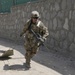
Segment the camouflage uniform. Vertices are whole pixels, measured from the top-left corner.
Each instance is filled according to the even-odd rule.
[[[35,35],[34,37],[33,32],[32,34],[28,28],[31,22],[31,20],[29,20],[24,26],[24,28],[21,34],[22,36],[25,32],[25,44],[24,44],[26,52],[25,56],[26,62],[26,63],[30,65],[30,59],[35,55],[38,50],[40,43],[40,42],[36,40]],[[43,38],[44,39],[46,40],[46,37],[49,35],[47,27],[45,27],[43,23],[40,21],[39,21],[35,24],[32,23],[31,25],[31,29],[36,33],[39,33]],[[38,23],[39,23],[39,24],[38,25]]]

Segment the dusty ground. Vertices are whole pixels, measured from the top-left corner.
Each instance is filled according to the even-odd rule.
[[[62,55],[58,53],[53,52],[43,51],[43,49],[39,49],[41,50],[36,54],[35,58],[34,56],[31,62],[31,68],[28,70],[26,69],[24,64],[25,62],[24,56],[25,52],[23,45],[16,44],[11,41],[2,39],[0,39],[0,55],[4,53],[5,50],[6,52],[6,50],[14,48],[14,55],[10,57],[12,58],[10,59],[0,59],[0,74],[3,75],[14,75],[12,74],[17,75],[23,75],[22,73],[24,73],[24,75],[71,75],[75,75],[75,67],[72,61],[71,62],[69,58],[62,57]]]

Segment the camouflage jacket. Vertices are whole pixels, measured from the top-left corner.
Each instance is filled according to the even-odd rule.
[[[43,37],[41,38],[46,39],[49,34],[47,27],[45,27],[43,23],[41,21],[37,21],[39,22],[35,24],[31,24],[31,26],[32,30],[36,33],[38,33]],[[27,42],[32,44],[33,42],[35,44],[36,43],[36,39],[32,33],[31,33],[29,29],[28,30],[30,23],[30,19],[24,26],[23,30],[21,34],[23,35],[25,32],[25,40],[26,38],[25,42],[26,40]]]

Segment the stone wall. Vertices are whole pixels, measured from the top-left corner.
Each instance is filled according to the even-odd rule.
[[[50,49],[58,51],[65,54],[65,53],[71,55],[75,57],[75,53],[74,55],[75,51],[75,24],[74,26],[75,22],[75,0],[39,0],[41,1],[30,3],[28,3],[23,5],[15,6],[11,8],[11,13],[4,14],[0,14],[0,37],[5,38],[7,38],[15,41],[18,42],[23,40],[24,39],[19,37],[21,30],[22,30],[25,23],[30,16],[31,11],[35,10],[39,11],[39,12],[41,15],[41,19],[47,27],[48,27],[49,31],[50,34],[46,43],[47,45]]]

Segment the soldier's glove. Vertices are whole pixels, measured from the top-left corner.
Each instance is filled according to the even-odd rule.
[[[46,38],[44,36],[43,39],[45,43]]]
[[[43,43],[44,43],[44,39],[40,38],[39,37],[39,41]]]
[[[39,38],[40,44],[41,45],[43,46],[44,40],[45,39]]]

